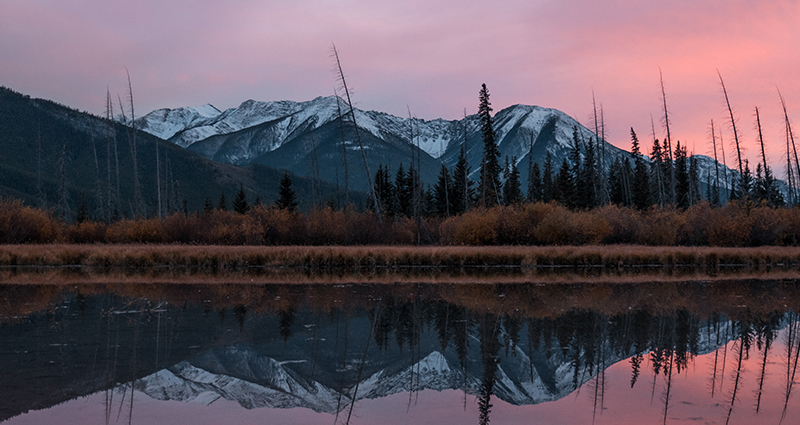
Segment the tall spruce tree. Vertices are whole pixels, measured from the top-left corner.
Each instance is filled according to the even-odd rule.
[[[554,175],[554,168],[551,154],[548,150],[546,153],[542,178],[543,202],[549,202],[556,199],[556,193]]]
[[[234,210],[238,213],[242,214],[246,214],[250,210],[250,206],[246,199],[246,193],[244,189],[242,184],[240,184],[240,188],[235,197],[232,205]]]
[[[530,180],[528,195],[528,202],[538,202],[543,200],[543,189],[541,173],[538,163],[534,163],[532,169]]]
[[[452,205],[451,195],[453,191],[453,179],[450,175],[449,171],[446,166],[442,164],[437,182],[434,186],[433,190],[434,206],[433,210],[434,214],[440,217],[449,217],[452,213],[454,209]]]
[[[554,199],[568,208],[575,208],[573,202],[575,198],[574,192],[575,188],[571,168],[566,159],[563,159],[556,180]]]
[[[294,212],[298,209],[298,204],[295,192],[292,188],[292,181],[287,171],[285,172],[279,184],[279,196],[275,203],[277,208],[286,210],[290,212]]]
[[[520,175],[516,162],[516,157],[514,157],[511,162],[508,174],[506,177],[503,189],[503,201],[505,205],[513,205],[522,203],[524,199],[521,188]]]
[[[479,94],[479,105],[478,112],[484,144],[481,163],[480,178],[478,190],[478,195],[481,206],[486,207],[496,206],[499,202],[500,188],[500,175],[502,170],[499,161],[500,154],[497,146],[495,133],[493,127],[493,120],[491,114],[492,109],[486,84],[483,84]]]
[[[675,179],[675,183],[676,203],[679,208],[687,209],[691,205],[691,186],[689,172],[687,168],[687,160],[686,149],[682,147],[680,141],[677,141],[674,154],[675,158],[675,165],[674,169]]]
[[[650,184],[649,179],[650,171],[646,162],[641,154],[638,137],[632,127],[631,132],[632,146],[631,153],[633,157],[635,167],[632,188],[633,203],[636,208],[640,210],[645,210],[651,205],[650,190]]]
[[[453,198],[452,202],[453,210],[453,214],[460,214],[466,212],[469,208],[475,196],[474,182],[468,178],[470,172],[470,168],[467,162],[465,150],[462,145],[458,159],[453,172]]]
[[[659,206],[663,206],[667,204],[666,187],[666,182],[663,151],[658,139],[654,139],[650,157],[652,162],[651,173],[651,187],[650,191],[653,201],[653,203]]]

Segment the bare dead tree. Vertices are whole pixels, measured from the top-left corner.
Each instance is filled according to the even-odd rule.
[[[717,149],[714,122],[712,118],[711,123],[711,131],[713,150],[714,154],[716,178],[715,182],[716,184],[716,193],[715,198],[713,201],[716,205],[720,205],[719,192],[720,194],[719,179],[719,164],[717,156]]]
[[[787,137],[787,158],[788,156],[788,145],[790,141],[791,143],[794,157],[795,161],[796,171],[795,176],[800,184],[800,161],[798,161],[798,156],[795,142],[793,137],[793,133],[791,123],[789,119],[786,107],[785,101],[779,89],[778,92],[781,102],[782,108],[784,113],[785,125]],[[791,168],[791,160],[788,160],[789,165],[788,168]],[[799,202],[796,198],[794,202]]]
[[[740,143],[739,139],[739,135],[736,129],[736,121],[730,104],[728,95],[720,72],[717,70],[723,92],[727,108],[730,118],[730,123],[732,128],[734,140],[737,151],[737,156],[739,171],[740,179],[743,175],[743,167],[742,163]]]
[[[128,97],[131,115],[129,127],[129,139],[131,151],[133,168],[133,180],[134,190],[133,211],[134,217],[139,217],[143,215],[143,207],[142,196],[139,177],[138,160],[135,117],[134,100],[132,90],[132,86],[129,71],[126,69],[128,84]],[[120,100],[120,106],[122,110],[123,119],[127,122],[124,111]]]
[[[104,209],[104,204],[102,190],[101,176],[99,166],[99,164],[94,136],[94,132],[92,132],[90,137],[91,141],[94,159],[96,175],[95,184],[95,194],[97,198],[98,202],[98,208],[99,212],[98,216],[105,220],[106,216]]]
[[[58,166],[60,179],[59,192],[59,202],[58,206],[60,216],[64,222],[69,223],[72,221],[71,212],[69,204],[69,197],[67,185],[67,171],[66,173],[67,160],[66,145],[62,143],[62,150],[58,162]]]
[[[774,199],[772,199],[771,193],[772,179],[772,175],[770,170],[767,164],[764,145],[761,125],[760,121],[760,117],[758,107],[756,107],[755,110],[758,134],[762,156],[762,160],[764,171],[765,189],[767,192],[767,198],[770,204],[773,204]]]
[[[665,197],[666,190],[665,185],[663,178],[661,166],[657,163],[655,167],[654,166],[656,181],[656,192],[657,197],[656,201],[659,206],[664,206],[666,202]],[[653,117],[651,116],[651,125],[653,144],[657,141]],[[663,162],[663,156],[662,159]]]
[[[344,129],[343,116],[341,105],[341,98],[334,88],[335,97],[337,102],[337,110],[341,139],[342,153],[342,157],[344,168],[345,203],[345,208],[349,205],[350,201],[349,182],[349,172],[348,168],[346,144]]]
[[[667,157],[669,161],[667,163],[669,172],[668,179],[668,196],[671,204],[675,202],[675,175],[671,142],[670,123],[662,71],[659,66],[659,75],[664,118],[664,124],[666,131],[666,149],[668,154]]]
[[[40,209],[46,209],[47,205],[46,196],[44,192],[42,178],[42,157],[43,149],[41,139],[41,133],[39,112],[37,109],[37,180],[36,184],[37,188],[37,195],[38,205]]]
[[[158,142],[157,138],[154,143],[156,152],[156,174],[157,196],[157,216],[159,219],[163,218],[162,211],[162,199],[161,184],[160,163],[160,159]]]
[[[379,223],[382,223],[381,214],[381,207],[377,196],[368,165],[366,155],[357,124],[353,105],[351,99],[349,90],[347,86],[345,77],[343,72],[335,45],[332,44],[333,55],[335,60],[340,82],[345,93],[349,111],[353,124],[355,135],[361,151],[368,183],[375,210],[376,218]]]

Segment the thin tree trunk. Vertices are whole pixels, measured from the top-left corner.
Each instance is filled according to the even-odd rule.
[[[717,157],[717,152],[715,130],[713,119],[711,121],[711,131],[713,148],[714,154],[716,178],[715,183],[717,188],[716,191],[716,199],[713,200],[716,206],[720,204],[719,194],[720,192],[719,183],[719,163]]]
[[[368,183],[375,208],[376,218],[379,224],[382,222],[381,215],[381,209],[378,197],[377,196],[368,165],[366,155],[360,135],[355,116],[354,108],[351,100],[350,95],[343,72],[335,45],[332,45],[334,56],[339,73],[340,80],[347,98],[349,110],[353,123],[357,141],[361,151]]]
[[[664,122],[666,130],[666,145],[667,155],[665,160],[668,158],[669,179],[668,184],[668,195],[670,203],[675,203],[675,177],[672,148],[671,142],[670,123],[663,79],[663,74],[661,69],[659,66],[659,74],[664,117]]]
[[[735,120],[726,89],[720,72],[718,70],[718,75],[720,80],[728,111],[730,116],[730,120],[737,152],[737,156],[740,176],[740,180],[743,175],[743,169],[739,139],[738,133],[735,124]]]
[[[341,109],[341,105],[340,101],[341,99],[335,91],[335,95],[337,102],[337,109],[339,120],[339,124],[341,136],[342,154],[344,169],[345,202],[345,207],[346,209],[350,202],[349,181],[349,173],[347,159],[346,143],[345,138],[343,120],[343,115]]]

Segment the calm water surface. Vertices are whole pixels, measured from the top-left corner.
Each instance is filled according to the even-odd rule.
[[[794,387],[800,354],[800,291],[797,280],[717,282],[608,284],[519,284],[241,285],[173,284],[0,285],[0,422],[11,424],[69,423],[280,424],[463,424],[467,423],[612,424],[670,423],[735,424],[800,424],[800,404]]]

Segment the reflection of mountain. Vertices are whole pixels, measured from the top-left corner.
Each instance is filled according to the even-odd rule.
[[[461,303],[443,301],[443,285],[342,285],[331,293],[319,286],[275,285],[242,287],[225,285],[175,285],[151,292],[150,298],[182,300],[173,302],[132,299],[109,294],[89,295],[63,291],[61,299],[42,312],[25,317],[5,317],[0,330],[0,389],[0,420],[128,383],[158,400],[182,400],[208,404],[223,398],[247,407],[305,407],[320,412],[339,412],[353,399],[377,398],[408,391],[458,389],[485,398],[487,382],[492,396],[516,405],[539,403],[564,397],[618,361],[639,353],[663,371],[685,369],[694,356],[746,334],[753,352],[762,352],[763,342],[786,322],[787,312],[759,306],[755,301],[743,314],[741,297],[758,301],[765,294],[783,294],[785,300],[794,299],[795,284],[777,285],[711,283],[621,286],[607,293],[625,307],[601,312],[587,308],[570,307],[556,314],[538,314],[511,309],[497,315],[484,306],[507,296],[509,287],[489,285],[459,286],[465,291]],[[706,312],[694,313],[684,308],[650,310],[631,293],[642,290],[661,297],[710,300]],[[0,287],[0,300],[24,300],[29,287]],[[566,297],[566,288],[526,287],[531,294],[557,290]],[[248,293],[249,305],[227,302],[237,294]],[[715,314],[714,305],[732,306],[724,312],[734,320]],[[640,373],[632,360],[632,382]],[[653,371],[641,371],[642,376],[652,377]]]
[[[301,355],[299,360],[279,361],[262,352],[266,347],[255,348],[243,345],[212,349],[192,360],[183,362],[145,377],[137,382],[137,389],[158,400],[171,400],[209,404],[221,398],[236,402],[246,409],[265,407],[278,408],[306,407],[317,412],[335,413],[347,407],[357,382],[358,390],[355,400],[380,398],[401,392],[429,390],[441,391],[449,389],[462,390],[470,394],[478,394],[481,383],[480,359],[471,359],[471,367],[462,370],[455,350],[432,350],[423,358],[410,364],[412,352],[396,358],[392,353],[384,353],[394,360],[389,362],[379,353],[369,357],[368,363],[383,365],[361,381],[331,382],[322,383],[318,379],[335,374],[334,370],[316,370],[317,376],[307,374],[310,355]],[[518,345],[507,354],[501,353],[494,385],[494,396],[513,405],[535,404],[561,399],[576,389],[574,359],[553,347],[551,358],[544,352],[528,352]],[[605,364],[596,366],[592,372],[586,364],[578,372],[578,387],[594,378],[600,367],[607,368],[626,358],[607,352]],[[714,351],[716,335],[707,334],[700,337],[698,355]],[[335,369],[336,365],[317,364],[319,368],[330,367]],[[480,356],[476,349],[473,355]]]

